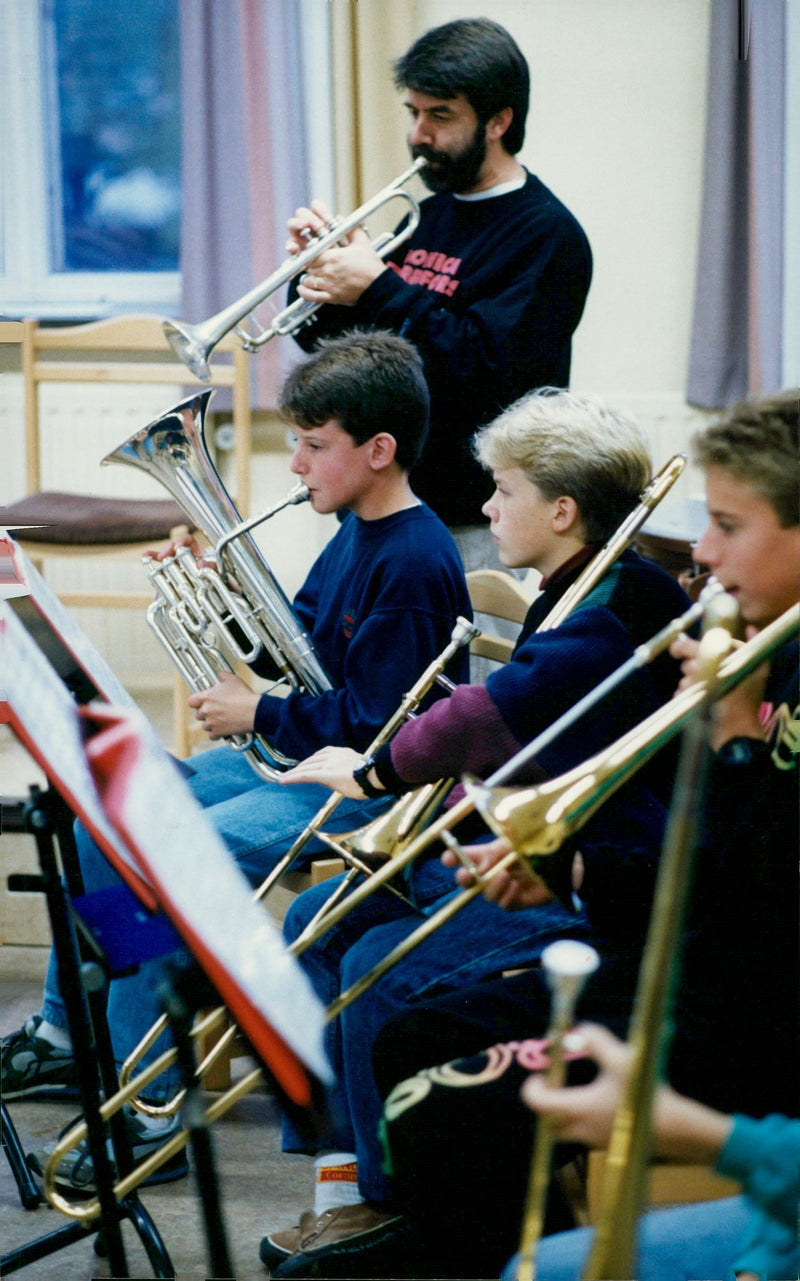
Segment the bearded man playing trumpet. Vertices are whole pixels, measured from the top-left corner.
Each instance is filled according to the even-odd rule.
[[[678,584],[655,565],[627,550],[556,630],[537,630],[589,561],[634,507],[652,472],[641,430],[619,413],[571,393],[544,391],[525,396],[476,437],[476,455],[493,474],[496,491],[485,506],[502,563],[511,569],[532,566],[543,574],[542,591],[530,610],[512,660],[489,677],[485,686],[462,686],[445,703],[403,726],[371,762],[348,750],[327,747],[282,776],[286,785],[319,781],[349,796],[405,791],[425,782],[472,771],[483,776],[505,761],[631,655],[634,647],[685,610],[688,600]],[[432,991],[452,989],[533,961],[552,938],[592,932],[585,914],[543,892],[537,909],[511,917],[478,898],[329,1025],[328,1048],[339,1082],[335,1112],[340,1120],[318,1160],[316,1203],[295,1230],[269,1234],[262,1243],[261,1260],[278,1271],[299,1265],[297,1249],[308,1259],[335,1257],[346,1267],[369,1245],[390,1246],[394,1224],[375,1134],[381,1106],[369,1060],[374,1036],[394,1011]],[[380,891],[366,899],[303,954],[302,960],[323,1000],[329,1003],[415,929],[421,919],[406,905]],[[557,772],[609,742],[671,696],[679,675],[676,663],[664,654],[597,715],[589,715],[537,762],[536,776]],[[655,862],[660,842],[663,805],[638,781],[615,804],[622,846],[648,847]],[[432,912],[454,889],[452,876],[433,853],[414,862],[406,889],[422,914]],[[285,922],[286,940],[296,941],[331,891],[332,881],[302,894],[291,906]],[[307,1139],[285,1121],[283,1146],[290,1151],[307,1151]],[[662,768],[650,781],[663,786]]]
[[[800,1115],[798,1023],[798,650],[794,638],[713,707],[709,742],[713,752],[700,819],[694,873],[683,931],[664,1074],[673,1088],[719,1111],[757,1118],[773,1113]],[[518,1242],[533,1134],[519,1091],[530,1070],[544,1065],[545,1033],[549,1000],[536,970],[421,1003],[386,1025],[375,1042],[374,1066],[386,1103],[387,1136],[394,1176],[393,1207],[404,1211],[406,1228],[437,1275],[495,1276]],[[695,454],[705,473],[709,525],[693,554],[737,600],[750,640],[796,605],[800,591],[800,514],[798,510],[798,401],[796,393],[758,404],[739,406],[696,438]],[[616,954],[600,948],[602,962],[578,1002],[578,1015],[625,1035],[634,989]],[[536,878],[520,864],[492,879],[485,893],[509,909],[527,905],[541,892]],[[608,910],[608,887],[596,882],[590,850],[582,844],[583,861],[574,881],[591,917]],[[698,642],[683,637],[672,648],[684,666],[684,684],[694,680]],[[496,862],[506,842],[495,842],[469,851],[481,874]],[[569,1083],[581,1084],[592,1074],[584,1059],[570,1064]],[[549,1119],[558,1134],[562,1118],[557,1111]]]

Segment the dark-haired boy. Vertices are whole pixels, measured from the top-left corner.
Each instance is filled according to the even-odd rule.
[[[287,377],[279,407],[297,436],[290,469],[311,489],[311,504],[320,514],[348,509],[338,530],[311,569],[293,605],[335,686],[323,694],[256,695],[235,676],[189,699],[213,738],[255,729],[267,735],[274,747],[290,758],[300,758],[331,741],[364,750],[422,672],[447,645],[457,616],[471,613],[460,557],[445,526],[413,493],[407,475],[426,437],[429,398],[419,356],[409,342],[390,332],[353,333],[328,342]],[[284,789],[259,777],[239,751],[225,745],[191,758],[188,784],[245,874],[258,885],[330,794],[322,787]],[[52,957],[41,1011],[3,1043],[2,1086],[4,1099],[52,1096],[75,1090],[75,1072],[64,1007]],[[159,1014],[156,996],[157,962],[111,984],[107,1013],[117,1059],[121,1064]],[[116,875],[80,826],[77,833],[82,872],[88,891],[114,882]],[[343,801],[330,827],[348,829],[375,816],[382,803]],[[155,1102],[170,1096],[175,1087],[175,1072],[160,1077],[148,1090]],[[467,678],[466,654],[448,674],[457,681]],[[148,1139],[135,1134],[139,1152]]]

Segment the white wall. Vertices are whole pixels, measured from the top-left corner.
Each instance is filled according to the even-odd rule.
[[[526,140],[520,157],[576,214],[589,236],[594,256],[594,275],[587,306],[574,340],[572,388],[601,396],[635,414],[648,432],[656,465],[685,444],[699,417],[684,401],[693,298],[697,232],[700,210],[710,5],[703,0],[508,0],[502,5],[451,0],[421,0],[417,6],[419,30],[459,17],[490,16],[503,23],[517,40],[530,65],[532,88]],[[690,471],[677,485],[675,495],[698,491],[699,477]]]
[[[685,381],[700,200],[709,9],[706,0],[547,0],[507,0],[502,6],[429,0],[418,5],[420,29],[461,16],[487,14],[503,22],[518,41],[531,67],[532,91],[527,136],[521,159],[568,204],[587,230],[593,249],[596,268],[587,308],[576,337],[572,385],[597,391],[682,392]]]

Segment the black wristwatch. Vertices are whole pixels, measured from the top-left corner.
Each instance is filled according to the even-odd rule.
[[[374,786],[368,778],[368,774],[375,764],[375,758],[372,754],[364,757],[363,761],[353,772],[353,777],[366,796],[371,799],[377,798],[385,796],[385,790]]]
[[[717,751],[717,758],[723,765],[742,766],[748,765],[765,750],[766,743],[762,740],[747,736],[737,736],[727,740]]]

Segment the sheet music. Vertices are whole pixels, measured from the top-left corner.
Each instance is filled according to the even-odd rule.
[[[85,755],[83,729],[76,706],[66,688],[19,621],[9,603],[0,600],[0,701],[6,704],[11,727],[70,807],[83,821],[95,839],[124,875],[127,868],[132,875],[124,876],[137,892],[144,878],[141,870],[106,817]],[[145,735],[149,728],[143,721]]]
[[[13,550],[17,578],[21,575],[27,585],[27,592],[13,591],[7,595],[29,594],[43,617],[49,624],[54,637],[66,646],[78,663],[88,674],[96,687],[108,701],[122,707],[135,708],[135,702],[89,639],[26,555],[24,549],[5,531],[0,528],[0,534]],[[0,597],[6,594],[0,591]]]
[[[165,771],[153,741],[141,736],[130,754],[131,768],[118,767],[103,798],[109,816],[146,870],[161,905],[213,981],[237,1020],[236,991],[222,987],[220,980],[232,979],[245,998],[321,1081],[331,1081],[331,1072],[323,1047],[324,1010],[303,970],[286,948],[277,927],[262,905],[253,900],[251,887],[183,780]],[[216,959],[217,973],[202,957],[204,951]],[[95,751],[102,740],[99,735],[89,747]]]

